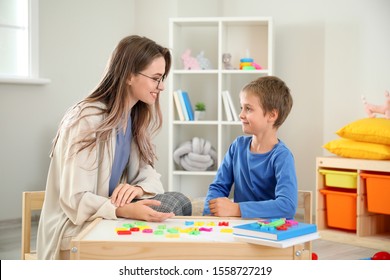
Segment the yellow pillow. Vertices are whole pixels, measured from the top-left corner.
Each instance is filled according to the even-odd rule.
[[[390,159],[390,145],[377,144],[375,143],[361,142],[342,138],[340,139],[333,140],[327,143],[323,147],[332,153],[342,157],[352,158],[367,159],[383,160]]]
[[[390,119],[378,118],[365,118],[353,122],[345,126],[336,132],[338,136],[352,140],[367,142],[372,143],[383,144],[390,145]]]

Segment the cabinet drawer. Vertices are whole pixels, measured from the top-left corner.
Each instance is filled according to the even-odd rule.
[[[390,175],[386,175],[365,173],[361,173],[360,175],[366,182],[368,211],[371,212],[383,214],[390,214]]]
[[[326,186],[353,189],[357,189],[357,172],[342,171],[334,170],[323,169],[319,169],[320,173],[325,176],[325,182]]]
[[[320,192],[325,195],[326,205],[326,209],[327,223],[329,227],[332,227],[349,230],[356,230],[357,206],[357,194],[348,192],[321,189]]]

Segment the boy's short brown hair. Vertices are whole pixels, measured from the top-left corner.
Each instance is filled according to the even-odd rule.
[[[291,95],[290,90],[286,85],[284,81],[277,77],[273,76],[265,76],[257,79],[251,82],[242,88],[242,91],[253,94],[259,98],[259,102],[265,114],[274,110],[278,111],[278,116],[274,124],[274,128],[279,128],[283,123],[289,114],[291,110],[293,104],[293,100]]]

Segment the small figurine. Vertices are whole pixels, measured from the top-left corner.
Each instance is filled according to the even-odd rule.
[[[185,71],[186,70],[200,70],[200,68],[198,60],[194,57],[191,56],[191,50],[189,49],[187,49],[182,55],[181,57],[183,61]]]
[[[209,60],[205,57],[204,56],[204,51],[202,51],[196,56],[198,57],[196,57],[199,64],[200,68],[204,70],[209,69],[211,69],[211,64]]]
[[[390,94],[387,90],[385,93],[385,97],[386,99],[384,105],[380,106],[381,105],[377,105],[369,104],[366,100],[364,96],[362,96],[363,103],[367,114],[370,118],[374,118],[376,117],[375,113],[382,114],[383,114],[386,119],[390,119]]]
[[[231,64],[231,54],[229,53],[224,53],[222,56],[222,60],[224,68],[224,69],[229,70],[233,69],[233,66]]]

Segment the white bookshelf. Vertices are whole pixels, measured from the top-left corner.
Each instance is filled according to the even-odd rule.
[[[273,45],[272,18],[268,17],[243,18],[213,17],[211,18],[170,18],[169,23],[169,46],[172,52],[173,59],[172,68],[168,79],[169,107],[169,132],[168,191],[180,191],[191,197],[205,196],[209,185],[214,178],[217,168],[220,164],[229,146],[237,136],[242,134],[241,123],[237,121],[227,121],[222,101],[222,91],[228,90],[233,100],[236,111],[240,113],[239,95],[240,89],[249,82],[261,76],[273,75]],[[183,142],[191,140],[194,136],[208,140],[217,153],[217,161],[214,169],[198,172],[184,170],[174,162],[173,153]],[[180,121],[177,113],[172,92],[180,88],[188,92],[193,106],[198,102],[204,102],[206,106],[206,116],[204,120],[198,121]],[[181,56],[186,49],[191,49],[191,56],[195,57],[202,51],[211,64],[211,69],[203,70],[184,70],[184,66]],[[247,57],[248,50],[251,58],[263,68],[259,70],[239,70],[240,58]],[[223,52],[232,54],[231,64],[236,69],[228,70],[223,68],[222,57]]]

